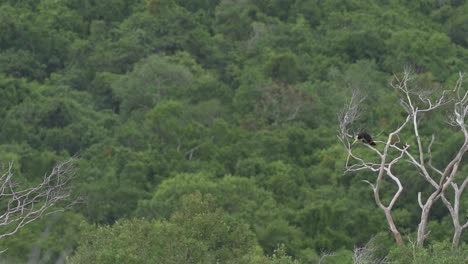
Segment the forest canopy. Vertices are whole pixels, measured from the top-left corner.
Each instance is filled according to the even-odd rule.
[[[284,1],[278,0],[1,0],[0,7],[0,163],[14,163],[13,173],[21,182],[36,183],[59,161],[78,156],[72,191],[81,200],[70,209],[41,218],[9,238],[0,239],[1,261],[12,263],[217,263],[340,263],[353,263],[354,248],[373,248],[373,258],[408,264],[416,257],[426,263],[462,263],[467,257],[468,231],[462,234],[458,251],[451,251],[450,245],[453,229],[449,212],[440,200],[434,204],[429,220],[426,247],[415,252],[411,249],[420,215],[417,196],[420,191],[424,197],[433,189],[408,163],[399,167],[405,188],[392,211],[407,246],[396,247],[383,214],[375,204],[371,187],[362,181],[375,179],[375,175],[364,171],[345,173],[346,153],[339,139],[337,115],[357,89],[363,94],[362,113],[355,131],[366,130],[378,142],[404,121],[405,113],[397,100],[401,94],[390,86],[391,79],[407,69],[413,70],[415,87],[434,90],[451,89],[468,65],[468,2],[463,0],[442,1],[422,0],[373,1],[365,0]],[[442,167],[454,156],[464,136],[446,124],[446,108],[440,112],[420,117],[429,124],[420,130],[422,141],[429,142],[433,133],[437,138],[432,147],[434,165]],[[466,191],[460,201],[460,219],[468,220],[468,195]],[[355,145],[355,151],[370,160],[376,157],[361,143]],[[389,183],[381,189],[384,201],[391,199],[394,189]],[[410,130],[401,132],[405,141],[413,145],[416,139]],[[460,174],[466,175],[468,167],[461,161]]]

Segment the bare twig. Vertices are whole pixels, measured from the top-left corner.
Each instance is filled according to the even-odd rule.
[[[422,202],[421,193],[418,193],[418,203],[421,208],[421,220],[418,226],[418,234],[417,245],[422,246],[427,235],[425,232],[430,211],[435,201],[440,198],[447,187],[453,182],[462,157],[468,148],[468,133],[464,121],[468,108],[468,97],[466,92],[462,97],[460,92],[463,75],[461,74],[454,90],[458,97],[454,100],[449,100],[447,95],[448,91],[443,91],[442,94],[432,101],[431,97],[434,91],[417,91],[410,89],[411,73],[409,70],[405,70],[402,77],[395,76],[392,86],[403,93],[402,103],[412,121],[413,131],[416,138],[418,149],[418,156],[415,157],[407,151],[406,154],[409,158],[411,163],[416,166],[421,175],[436,189],[430,194],[425,203]],[[452,124],[459,127],[465,136],[465,141],[455,157],[446,167],[444,171],[435,168],[432,163],[432,147],[435,136],[432,137],[427,149],[428,159],[426,165],[426,159],[422,141],[419,132],[419,118],[421,113],[432,111],[449,102],[454,102],[454,113],[452,117]],[[441,176],[438,184],[429,172],[428,168]],[[418,107],[413,98],[414,94],[421,105]]]
[[[46,174],[41,182],[37,186],[26,188],[21,188],[20,184],[14,181],[12,170],[13,163],[10,163],[5,173],[0,176],[0,199],[3,200],[2,205],[2,213],[0,213],[0,226],[5,227],[5,232],[0,235],[0,239],[14,234],[23,227],[44,215],[55,211],[51,210],[54,205],[69,198],[71,191],[69,183],[74,176],[74,170],[73,166],[74,158],[73,158],[56,165],[50,174]]]
[[[352,138],[352,136],[349,130],[351,125],[357,120],[359,119],[360,115],[360,105],[366,98],[357,90],[353,90],[351,98],[348,104],[344,108],[338,115],[339,127],[339,136],[341,139]]]
[[[466,175],[462,185],[458,186],[454,181],[464,155],[468,149],[468,131],[465,121],[468,111],[468,91],[462,92],[462,85],[464,81],[464,74],[460,73],[454,91],[442,91],[438,96],[435,89],[431,90],[418,88],[413,82],[415,76],[407,67],[401,75],[395,75],[391,83],[392,87],[399,91],[401,96],[400,103],[407,113],[406,120],[399,127],[389,134],[386,141],[375,141],[377,146],[382,145],[383,151],[367,144],[364,145],[376,154],[381,162],[371,162],[355,154],[350,141],[351,135],[350,128],[359,116],[359,105],[362,101],[354,93],[349,103],[339,115],[339,129],[338,136],[346,150],[347,156],[345,167],[347,172],[367,170],[378,174],[375,182],[364,180],[372,188],[377,206],[384,211],[391,230],[398,244],[403,244],[401,236],[394,222],[391,211],[404,188],[397,175],[393,174],[392,167],[405,158],[412,164],[429,184],[435,188],[423,202],[421,191],[418,194],[417,201],[421,209],[421,218],[418,226],[417,245],[422,246],[427,236],[426,229],[430,211],[434,203],[441,197],[451,213],[455,228],[454,245],[456,240],[455,235],[460,234],[463,229],[467,227],[468,223],[461,225],[459,221],[459,209],[460,197],[467,184]],[[427,148],[427,152],[425,152],[419,129],[422,114],[433,111],[449,103],[453,106],[453,112],[450,123],[463,133],[465,140],[451,161],[442,169],[436,168],[433,164],[432,149],[435,139],[434,134]],[[416,140],[416,154],[409,153],[409,145],[400,146],[400,132],[410,123]],[[383,204],[380,197],[380,186],[387,176],[398,188],[388,205]],[[453,206],[444,195],[444,191],[451,185],[455,192],[454,202]],[[456,95],[454,99],[449,99],[451,93]]]
[[[356,264],[366,264],[370,263],[375,264],[383,264],[387,263],[387,259],[384,257],[385,258],[380,258],[376,256],[376,252],[377,250],[374,237],[367,244],[362,247],[355,247],[353,253],[353,263]]]
[[[323,251],[322,251],[320,255],[320,258],[318,264],[322,264],[322,262],[323,262],[325,258],[336,256],[336,253],[335,252]]]
[[[374,141],[378,145],[383,144],[384,148],[383,152],[368,144],[364,144],[380,158],[380,162],[369,162],[360,157],[353,152],[352,143],[350,142],[351,136],[350,128],[354,122],[359,118],[359,104],[363,101],[355,91],[350,101],[338,116],[340,126],[338,136],[347,152],[347,157],[345,167],[347,172],[367,170],[378,174],[374,184],[367,180],[363,181],[370,185],[374,193],[375,201],[378,207],[382,209],[386,215],[387,221],[397,243],[402,245],[401,235],[394,222],[391,211],[402,191],[403,187],[399,179],[393,174],[392,169],[397,162],[402,159],[409,145],[405,145],[403,148],[399,148],[392,140],[394,137],[400,140],[398,135],[401,131],[410,121],[409,116],[405,122],[389,135],[386,141]],[[397,185],[398,189],[388,205],[384,205],[380,197],[380,186],[384,180],[384,176],[387,176]],[[389,149],[393,149],[398,151],[398,155],[389,161]]]

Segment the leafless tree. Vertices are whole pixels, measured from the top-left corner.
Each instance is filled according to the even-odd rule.
[[[20,229],[26,225],[36,220],[44,215],[57,211],[53,209],[54,205],[69,198],[71,194],[70,180],[74,177],[75,170],[73,165],[75,159],[72,158],[56,165],[49,174],[46,174],[40,183],[32,187],[24,187],[18,182],[14,180],[12,171],[13,167],[13,162],[6,167],[5,171],[0,177],[0,225],[4,230],[0,235],[0,239],[13,235]]]
[[[384,150],[380,151],[376,148],[370,145],[365,145],[379,156],[379,161],[368,162],[354,153],[351,141],[353,137],[349,130],[351,125],[360,117],[359,105],[362,101],[359,97],[358,93],[354,92],[350,102],[339,115],[340,127],[339,134],[339,138],[343,144],[348,154],[345,167],[347,172],[367,170],[377,173],[377,178],[375,182],[366,181],[372,188],[377,206],[384,211],[386,218],[388,224],[397,244],[401,245],[403,242],[401,235],[396,225],[392,215],[392,210],[403,189],[402,185],[398,177],[396,177],[392,171],[393,166],[402,159],[406,150],[410,146],[406,145],[402,148],[398,147],[397,142],[393,142],[392,139],[397,136],[409,121],[409,116],[404,123],[388,135],[386,142],[376,142],[384,145]],[[385,205],[382,201],[380,191],[381,186],[386,177],[387,176],[397,185],[398,189],[393,196],[389,204]],[[389,150],[396,149],[398,153],[395,157],[389,157]]]
[[[455,176],[459,167],[459,165],[464,154],[468,149],[468,134],[467,127],[465,123],[465,118],[468,111],[468,90],[464,93],[461,92],[462,84],[465,77],[461,73],[455,87],[454,91],[456,94],[454,112],[450,119],[450,123],[451,125],[459,128],[464,134],[464,143],[460,148],[456,156],[449,164],[443,172],[432,165],[432,156],[431,147],[435,137],[433,136],[428,148],[429,160],[429,165],[432,170],[442,178],[439,184],[430,183],[437,189],[441,189],[440,197],[450,213],[454,227],[454,233],[452,241],[453,247],[457,247],[459,243],[462,232],[464,228],[468,227],[468,220],[462,225],[460,221],[459,215],[461,196],[468,183],[468,175],[461,175],[465,177],[459,186],[455,181]],[[446,197],[444,192],[448,185],[450,184],[454,192],[453,205]],[[446,182],[443,185],[441,181],[447,177],[449,177]]]
[[[386,218],[397,244],[403,244],[400,233],[395,224],[391,211],[403,189],[400,179],[392,171],[393,166],[402,160],[408,160],[434,189],[428,196],[425,202],[423,202],[422,195],[418,193],[418,203],[421,209],[420,221],[418,225],[417,240],[417,245],[422,247],[427,236],[426,230],[430,211],[435,202],[441,197],[451,214],[455,226],[454,242],[458,243],[461,232],[467,225],[460,225],[458,212],[461,193],[466,186],[466,177],[460,187],[454,182],[463,156],[468,149],[468,132],[465,123],[465,118],[468,112],[468,92],[461,91],[464,75],[460,75],[453,91],[443,91],[437,95],[436,90],[423,89],[412,86],[413,76],[410,70],[406,69],[401,76],[395,75],[390,85],[397,90],[401,96],[400,103],[407,113],[406,118],[401,125],[389,133],[385,141],[375,141],[378,145],[383,145],[383,149],[366,144],[364,145],[374,152],[379,159],[378,161],[367,161],[356,154],[352,147],[350,127],[359,115],[359,102],[352,98],[349,104],[339,116],[340,127],[339,132],[339,137],[347,152],[346,171],[357,171],[366,170],[377,173],[377,178],[373,183],[366,181],[372,187],[376,204],[384,211]],[[434,141],[434,136],[429,144],[426,152],[419,132],[421,115],[425,113],[434,111],[444,105],[450,105],[453,109],[451,120],[451,124],[464,134],[464,141],[452,160],[441,171],[432,165],[432,145]],[[398,188],[388,205],[383,204],[380,193],[380,186],[386,179],[390,179]],[[400,132],[407,127],[412,127],[412,132],[416,139],[416,149],[411,152],[409,144],[400,144]],[[452,186],[455,191],[454,206],[445,198],[444,193],[448,186]],[[448,96],[449,92],[455,96]]]

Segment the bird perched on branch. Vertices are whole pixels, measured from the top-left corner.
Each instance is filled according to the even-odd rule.
[[[355,142],[354,140],[353,145],[357,140],[361,140],[363,143],[368,144],[373,146],[377,145],[376,144],[373,140],[371,136],[371,135],[366,132],[362,131],[364,132],[360,132],[356,137]]]

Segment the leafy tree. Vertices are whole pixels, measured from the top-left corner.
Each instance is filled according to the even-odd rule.
[[[205,174],[182,174],[165,181],[159,186],[152,199],[148,201],[141,202],[138,211],[138,215],[146,217],[166,218],[181,206],[179,198],[183,195],[198,191],[204,194],[209,194],[213,196],[215,202],[235,219],[247,223],[252,226],[263,246],[268,245],[267,249],[272,251],[276,246],[277,243],[283,242],[295,247],[293,250],[298,250],[302,245],[298,237],[289,234],[294,234],[299,235],[298,231],[285,220],[279,220],[274,224],[272,219],[282,219],[281,213],[270,193],[255,186],[255,184],[253,180],[231,176],[218,180],[213,179]]]
[[[246,40],[249,36],[252,31],[251,23],[256,20],[259,10],[254,6],[247,1],[241,1],[239,2],[231,0],[222,0],[216,8],[215,14],[216,20],[216,32],[223,34],[227,38],[234,41],[239,41]]]
[[[113,263],[117,262],[134,263],[211,263],[215,262],[232,263],[252,263],[251,261],[258,253],[254,236],[244,223],[231,220],[221,209],[215,207],[210,196],[197,193],[181,197],[182,206],[174,212],[169,220],[156,221],[140,220],[136,219],[119,222],[114,225],[95,228],[88,231],[82,239],[75,255],[70,259],[70,263]]]
[[[173,0],[82,0],[3,0],[0,6],[0,160],[15,160],[12,170],[23,183],[37,181],[37,171],[45,171],[57,161],[79,152],[77,190],[84,199],[58,223],[45,219],[4,242],[10,248],[0,258],[4,262],[60,262],[75,249],[77,236],[72,232],[83,233],[89,229],[116,245],[118,225],[125,225],[122,242],[134,243],[130,230],[139,230],[137,222],[142,225],[141,238],[146,231],[176,238],[182,249],[189,249],[200,262],[212,262],[212,255],[224,256],[225,249],[214,249],[213,242],[183,235],[190,232],[183,223],[203,222],[200,215],[175,223],[171,219],[182,207],[181,197],[198,191],[204,195],[212,195],[215,206],[222,209],[222,219],[248,224],[254,243],[250,263],[352,263],[354,248],[362,248],[371,237],[385,229],[383,215],[377,214],[364,181],[372,181],[372,173],[343,174],[342,169],[347,157],[336,138],[336,115],[354,89],[359,88],[366,100],[361,121],[352,127],[356,130],[366,130],[380,142],[385,132],[399,125],[405,112],[392,104],[400,94],[387,88],[390,78],[406,64],[417,68],[416,86],[435,89],[456,84],[459,71],[466,69],[468,58],[466,39],[466,1],[371,1],[195,0],[191,1]],[[413,198],[433,190],[408,163],[396,168],[405,187],[393,211],[403,237],[416,234],[414,222],[419,221],[420,209]],[[434,112],[417,121],[428,124],[420,133],[421,143],[428,144],[433,128],[436,137],[448,140],[432,144],[433,163],[437,168],[447,164],[459,146],[460,138],[444,125],[446,116]],[[427,237],[428,250],[419,257],[425,260],[434,246],[452,233],[446,228],[454,224],[451,211],[440,201],[433,204],[427,226],[434,231]],[[161,256],[169,252],[181,258],[173,261],[185,262],[181,252],[162,244],[155,252]],[[354,144],[353,151],[370,161],[375,157],[366,147]],[[391,200],[393,188],[382,182],[381,195],[384,201]],[[392,247],[387,235],[377,256],[384,258]],[[460,196],[459,219],[463,220],[467,195]],[[444,194],[451,202],[458,191],[449,187]],[[54,235],[60,231],[69,232],[67,244]],[[76,226],[80,217],[99,227]],[[417,138],[402,130],[401,138],[416,142]],[[122,220],[137,215],[155,220]],[[465,175],[468,168],[461,161],[458,173]],[[213,210],[206,218],[218,224]],[[464,232],[459,239],[463,244],[468,233]],[[146,260],[154,257],[148,250]],[[26,257],[22,252],[36,252]]]
[[[467,251],[466,247],[461,247],[457,249],[451,249],[449,241],[442,241],[429,246],[428,248],[420,248],[413,245],[408,245],[401,247],[394,247],[391,251],[389,255],[389,260],[393,263],[400,264],[407,263],[411,264],[422,263],[434,264],[439,263],[455,264],[459,263],[463,263],[467,258]]]
[[[182,66],[170,63],[167,58],[156,55],[148,58],[136,66],[132,74],[126,76],[119,82],[115,86],[115,93],[119,96],[121,103],[120,109],[124,115],[128,115],[132,112],[137,110],[145,112],[151,109],[163,100],[182,96],[189,90],[193,82],[193,76],[189,70]]]

